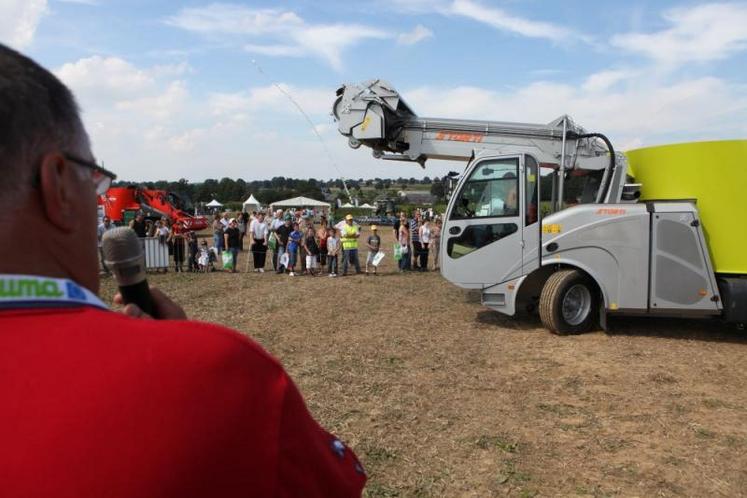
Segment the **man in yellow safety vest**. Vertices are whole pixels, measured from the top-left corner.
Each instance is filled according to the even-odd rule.
[[[349,214],[345,218],[346,222],[341,231],[341,238],[344,255],[343,268],[343,276],[347,275],[348,266],[350,262],[355,266],[356,274],[360,274],[361,272],[360,264],[358,258],[358,239],[360,236],[358,228],[353,223],[353,216]]]

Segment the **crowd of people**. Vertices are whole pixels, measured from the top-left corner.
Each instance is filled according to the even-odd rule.
[[[157,238],[159,242],[167,246],[175,271],[204,272],[219,270],[239,272],[241,260],[246,250],[246,272],[252,266],[254,272],[263,273],[271,268],[275,273],[292,276],[305,275],[313,276],[326,274],[330,277],[346,276],[350,273],[378,275],[379,266],[385,255],[380,226],[370,225],[368,235],[361,239],[361,228],[350,214],[334,225],[325,215],[316,216],[312,211],[301,209],[286,210],[214,214],[210,228],[212,232],[212,246],[205,237],[200,241],[196,233],[187,229],[183,223],[162,218],[154,221],[145,219],[143,213],[138,213],[129,225],[141,238]],[[429,211],[417,210],[409,217],[402,211],[392,226],[394,244],[392,252],[399,272],[438,270],[441,233],[441,218]],[[104,232],[114,226],[106,216],[99,228],[99,245]],[[358,255],[361,250],[366,250],[364,265]],[[102,257],[103,270],[108,271]]]

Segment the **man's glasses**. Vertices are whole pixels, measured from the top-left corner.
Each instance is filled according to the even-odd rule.
[[[113,182],[117,175],[94,162],[86,160],[68,153],[64,153],[63,156],[69,161],[92,170],[91,178],[95,187],[97,196],[105,194]]]

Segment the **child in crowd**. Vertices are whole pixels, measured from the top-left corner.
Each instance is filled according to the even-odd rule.
[[[198,267],[200,272],[207,272],[210,261],[210,253],[207,242],[204,240],[200,243],[199,254],[197,261]]]
[[[292,226],[293,226],[293,230],[289,236],[288,246],[289,260],[289,269],[290,271],[289,276],[295,276],[294,270],[296,262],[299,246],[304,235],[299,230],[299,224],[295,221]]]
[[[400,219],[398,242],[400,246],[401,258],[399,261],[399,270],[401,273],[410,269],[410,256],[409,252],[410,240],[410,228],[404,213],[402,213]]]
[[[188,255],[188,272],[194,272],[198,271],[198,266],[197,259],[199,250],[198,245],[197,236],[194,231],[189,231],[187,235]]]
[[[210,247],[208,255],[208,271],[212,272],[216,271],[216,265],[218,261],[218,256],[220,255],[219,251],[217,247]]]
[[[372,233],[367,239],[368,255],[366,261],[365,268],[365,272],[368,276],[369,270],[369,263],[373,268],[373,274],[376,275],[377,273],[377,266],[373,264],[374,259],[380,250],[381,240],[380,236],[377,233],[377,226],[372,224],[370,228]]]
[[[341,246],[339,237],[338,237],[336,228],[332,227],[328,228],[327,247],[327,256],[329,272],[329,277],[336,277],[338,269],[338,258]]]
[[[160,243],[166,245],[169,234],[169,230],[165,223],[161,220],[157,220],[155,224],[156,229],[155,230],[155,236],[158,237]]]
[[[309,225],[306,230],[306,233],[303,241],[302,246],[306,255],[306,274],[314,276],[314,269],[318,267],[319,247],[316,238],[316,234],[313,225]]]

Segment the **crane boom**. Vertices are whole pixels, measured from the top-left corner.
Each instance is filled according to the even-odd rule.
[[[369,146],[373,151],[374,157],[389,160],[416,162],[423,166],[428,159],[467,161],[486,153],[495,154],[527,153],[533,155],[540,164],[563,171],[575,169],[591,171],[603,171],[603,184],[608,184],[603,201],[612,202],[618,200],[625,179],[626,163],[624,156],[615,154],[611,144],[603,135],[588,133],[568,116],[562,116],[547,124],[540,124],[419,117],[388,82],[378,79],[374,79],[355,85],[344,85],[338,90],[333,112],[340,133],[347,137],[351,147]]]

